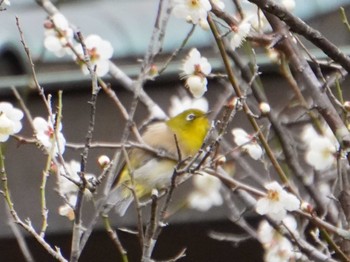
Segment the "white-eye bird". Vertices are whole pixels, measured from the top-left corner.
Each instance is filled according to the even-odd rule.
[[[129,161],[129,165],[124,165],[117,177],[114,188],[111,191],[107,201],[108,206],[115,206],[115,210],[119,215],[123,216],[133,199],[132,193],[130,189],[131,185],[130,174],[131,170],[134,180],[134,188],[138,198],[142,198],[151,194],[152,189],[162,189],[167,187],[171,184],[171,180],[177,161],[167,158],[161,158],[154,153],[140,148],[134,148],[128,153]],[[201,147],[210,127],[210,123],[206,113],[197,109],[189,109],[164,122],[155,123],[148,126],[142,136],[143,141],[148,145],[158,151],[163,151],[177,159],[178,157],[178,151],[180,149],[182,160],[195,155]]]

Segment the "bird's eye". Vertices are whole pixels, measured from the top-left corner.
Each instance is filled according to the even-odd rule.
[[[195,115],[192,113],[191,113],[187,115],[186,118],[187,121],[191,121],[195,119]]]

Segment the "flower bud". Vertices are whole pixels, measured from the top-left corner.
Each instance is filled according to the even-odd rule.
[[[207,21],[208,20],[203,19],[199,19],[199,24],[202,29],[206,31],[209,31],[210,29],[210,27]]]
[[[343,104],[344,109],[348,112],[350,112],[350,101],[345,101]]]
[[[99,166],[103,169],[107,167],[110,163],[110,161],[109,157],[105,155],[101,155],[100,157],[99,155],[98,162]]]
[[[233,97],[228,101],[227,106],[231,109],[236,109],[234,110],[238,111],[240,110],[242,106],[239,98],[234,96],[235,97]]]
[[[48,20],[45,20],[43,25],[45,29],[53,29],[54,27],[54,23],[53,25],[52,21]]]
[[[193,21],[193,20],[191,16],[189,14],[185,19],[187,23],[191,23],[192,25]]]
[[[70,206],[66,204],[67,205],[60,206],[58,210],[59,215],[67,217],[70,221],[73,221],[75,217],[74,211]]]
[[[154,188],[153,190],[152,188],[151,194],[153,197],[158,198],[159,194],[158,190]]]
[[[58,170],[58,168],[57,164],[52,161],[50,164],[50,172],[55,173],[53,174],[57,174]]]
[[[306,202],[302,202],[300,207],[302,211],[306,212],[310,214],[312,214],[314,211],[314,209],[310,203]]]
[[[280,54],[277,50],[273,48],[269,48],[268,50],[267,48],[267,55],[270,60],[275,63],[279,63],[280,61]]]
[[[265,102],[263,102],[259,104],[259,108],[262,114],[265,115],[269,113],[271,109],[269,104]]]
[[[216,160],[217,165],[221,166],[222,165],[226,163],[226,157],[223,155],[221,155],[217,157],[217,162]]]
[[[148,73],[149,77],[153,79],[154,78],[157,76],[158,76],[159,70],[158,72],[158,67],[154,64],[152,64],[150,68]]]

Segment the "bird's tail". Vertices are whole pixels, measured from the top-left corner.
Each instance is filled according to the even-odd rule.
[[[111,190],[108,197],[106,201],[106,206],[111,207],[109,208],[114,208],[117,214],[123,217],[125,213],[128,208],[132,202],[133,200],[133,196],[130,190],[129,190],[123,186],[117,186]]]

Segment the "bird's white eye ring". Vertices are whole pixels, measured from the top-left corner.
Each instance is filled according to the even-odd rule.
[[[195,115],[192,113],[191,113],[187,115],[186,118],[187,121],[191,121],[195,119]]]

